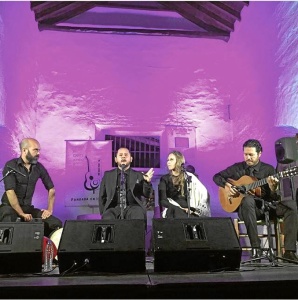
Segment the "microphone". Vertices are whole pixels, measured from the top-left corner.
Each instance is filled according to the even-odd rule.
[[[126,164],[121,164],[121,169],[124,170],[126,166]]]
[[[25,177],[26,177],[26,175],[13,168],[9,166],[6,167],[10,169],[13,171],[13,172]]]
[[[181,169],[182,171],[186,171],[185,166],[185,164],[183,162],[181,165]]]

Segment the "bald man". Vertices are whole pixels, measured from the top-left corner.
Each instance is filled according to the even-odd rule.
[[[55,198],[55,189],[51,178],[47,170],[42,164],[38,162],[40,151],[40,144],[36,139],[30,138],[25,138],[19,143],[21,154],[19,158],[15,158],[7,162],[4,167],[3,172],[5,191],[1,200],[2,203],[0,207],[0,222],[15,222],[19,218],[25,222],[29,222],[35,218],[40,218],[44,223],[44,236],[50,236],[53,231],[62,227],[62,221],[52,215],[53,214]],[[44,186],[48,192],[48,205],[46,209],[40,209],[33,207],[32,202],[36,184],[39,179],[41,179]]]

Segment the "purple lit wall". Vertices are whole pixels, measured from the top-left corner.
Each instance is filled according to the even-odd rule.
[[[73,219],[80,213],[97,212],[96,208],[84,207],[64,207],[66,140],[94,140],[97,130],[119,129],[144,135],[159,132],[165,132],[166,128],[193,128],[191,148],[184,151],[187,161],[195,166],[200,177],[211,195],[212,216],[232,216],[221,209],[217,195],[217,188],[211,179],[215,173],[236,161],[242,161],[242,143],[249,138],[257,138],[263,143],[263,161],[276,165],[274,142],[281,137],[294,135],[298,130],[297,112],[298,40],[296,31],[298,2],[252,2],[241,13],[242,20],[235,23],[235,29],[228,43],[217,40],[172,37],[108,35],[51,31],[39,32],[29,2],[0,2],[0,84],[1,166],[11,157],[19,155],[18,141],[27,136],[35,137],[42,143],[41,162],[48,167],[56,185],[57,195],[55,214],[64,219]],[[46,206],[44,189],[39,185],[35,202],[40,207]],[[162,147],[162,168],[156,174],[166,173],[165,163],[169,148]]]

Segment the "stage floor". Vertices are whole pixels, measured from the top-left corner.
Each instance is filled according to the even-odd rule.
[[[267,259],[259,263],[240,264],[240,270],[234,271],[208,272],[170,272],[158,273],[154,271],[153,257],[147,257],[146,272],[122,274],[79,272],[62,276],[57,267],[49,273],[27,274],[0,274],[0,298],[5,299],[11,298],[20,299],[98,299],[180,299],[202,298],[267,299],[296,299],[298,283],[298,265],[282,261],[273,266]]]

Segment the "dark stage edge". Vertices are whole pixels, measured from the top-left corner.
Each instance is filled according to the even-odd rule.
[[[298,279],[298,265],[280,261],[276,267],[266,260],[261,263],[253,263],[241,265],[239,271],[205,272],[192,272],[186,273],[182,272],[160,273],[154,272],[152,258],[146,263],[146,271],[142,273],[119,274],[93,273],[78,273],[71,275],[60,276],[57,268],[47,274],[0,274],[0,299],[7,299],[203,299],[274,299],[297,299]]]

